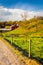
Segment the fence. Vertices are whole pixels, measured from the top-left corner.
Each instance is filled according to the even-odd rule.
[[[42,36],[38,37],[33,37],[29,38],[28,36],[20,34],[13,34],[11,35],[3,35],[5,36],[2,35],[6,40],[10,42],[10,44],[14,46],[20,50],[18,51],[23,51],[23,54],[30,58],[34,58],[38,59],[42,64],[43,62],[43,36],[41,37]]]

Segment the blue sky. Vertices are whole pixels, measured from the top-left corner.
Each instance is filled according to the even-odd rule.
[[[43,0],[0,0],[0,6],[3,6],[9,8],[15,8],[24,9],[22,8],[26,9],[39,10],[43,10]]]
[[[18,20],[23,20],[22,15],[21,17],[21,13],[24,17],[24,12],[27,16],[27,19],[29,19],[35,16],[43,16],[43,0],[0,0],[0,21],[8,21],[13,20],[11,21]]]

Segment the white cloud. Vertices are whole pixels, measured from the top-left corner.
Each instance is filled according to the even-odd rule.
[[[0,21],[9,21],[13,20],[11,21],[18,20],[22,20],[21,13],[23,16],[24,12],[26,12],[27,18],[28,19],[29,19],[35,16],[35,15],[38,16],[43,16],[43,11],[36,11],[38,12],[35,11],[31,11],[27,10],[27,11],[20,9],[9,9],[2,6],[0,6]]]

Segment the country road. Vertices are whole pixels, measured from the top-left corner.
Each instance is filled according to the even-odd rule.
[[[14,56],[10,49],[6,46],[2,40],[0,40],[0,65],[21,65],[20,61],[18,60],[16,56]]]

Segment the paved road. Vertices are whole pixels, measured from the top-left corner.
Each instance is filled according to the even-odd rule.
[[[16,56],[14,56],[12,52],[11,52],[9,48],[8,50],[8,48],[1,39],[0,41],[0,65],[21,65],[20,61],[18,60]]]

